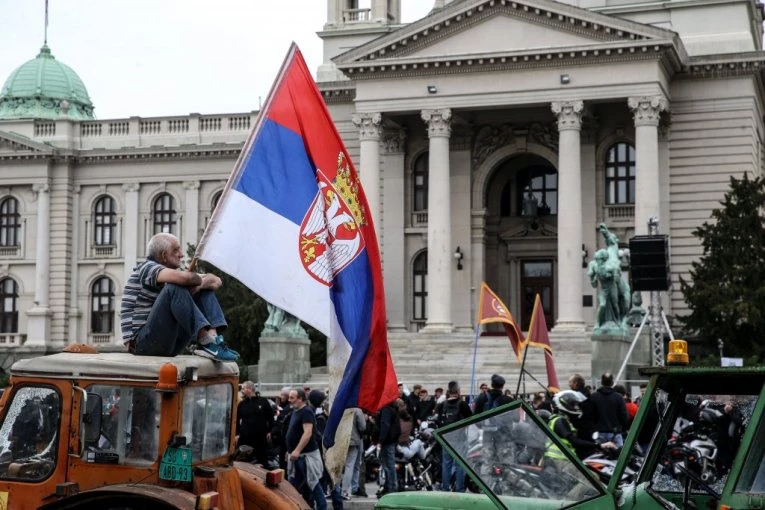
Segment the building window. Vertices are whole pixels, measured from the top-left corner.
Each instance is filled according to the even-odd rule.
[[[170,233],[175,234],[176,226],[176,212],[174,208],[174,201],[172,196],[168,193],[164,193],[155,198],[153,209],[153,233]]]
[[[214,212],[218,205],[222,196],[223,193],[224,192],[220,191],[216,193],[213,196],[211,204],[211,211]]]
[[[12,197],[7,197],[0,204],[0,246],[7,247],[14,247],[19,245],[20,215],[18,211],[18,201]]]
[[[424,212],[428,210],[428,178],[429,156],[427,152],[418,157],[415,163],[413,173],[413,212]]]
[[[2,305],[0,312],[0,333],[14,333],[18,332],[18,287],[16,282],[11,278],[6,278],[0,281],[0,301]]]
[[[520,171],[518,175],[518,186],[516,190],[517,196],[517,215],[524,215],[523,209],[524,199],[527,199],[530,191],[536,199],[537,203],[537,216],[557,215],[557,204],[558,192],[557,173],[555,169],[548,166],[533,166]]]
[[[116,221],[115,202],[113,198],[109,196],[103,196],[96,201],[94,209],[94,244],[98,246],[107,246],[115,244],[114,241],[116,225]]]
[[[96,333],[109,334],[113,332],[114,320],[114,288],[112,280],[107,277],[101,277],[95,281],[92,287],[91,298],[92,303],[91,312],[91,329],[92,333]]]
[[[422,321],[427,319],[427,251],[423,251],[415,257],[413,265],[413,319],[416,321]]]
[[[625,142],[620,142],[610,147],[607,153],[606,160],[606,204],[635,204],[635,151],[633,146]]]

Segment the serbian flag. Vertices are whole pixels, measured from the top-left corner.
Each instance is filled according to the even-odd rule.
[[[297,46],[293,43],[197,249],[196,255],[236,278],[266,300],[324,333],[329,338],[328,359],[332,405],[324,434],[324,443],[328,447],[333,445],[344,410],[355,407],[374,413],[398,396],[397,381],[388,347],[380,253],[368,205],[356,171],[315,83]]]
[[[560,389],[552,355],[552,351],[543,308],[541,302],[540,295],[536,294],[535,301],[526,342],[527,346],[538,347],[544,349],[545,358],[548,381],[548,385],[554,392]]]
[[[502,323],[504,327],[513,349],[519,362],[522,362],[521,352],[524,342],[524,338],[518,325],[509,310],[500,299],[489,287],[485,282],[482,282],[479,301],[478,325],[493,323]]]

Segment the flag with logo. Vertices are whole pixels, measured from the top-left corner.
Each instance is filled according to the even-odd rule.
[[[521,362],[521,352],[524,342],[524,337],[518,325],[509,310],[500,299],[489,287],[485,282],[482,282],[479,299],[478,318],[478,325],[493,323],[502,323],[509,339],[514,352],[519,362]]]
[[[196,255],[235,277],[264,299],[324,333],[328,338],[328,364],[332,404],[324,435],[326,447],[333,445],[344,410],[357,406],[373,414],[398,396],[397,382],[387,342],[385,307],[380,254],[369,208],[356,171],[316,85],[297,46],[293,43],[197,249]],[[347,447],[347,436],[341,439]]]
[[[529,330],[527,333],[526,346],[536,347],[544,349],[545,360],[549,387],[556,391],[560,389],[553,359],[552,350],[543,307],[541,301],[540,295],[536,294]]]

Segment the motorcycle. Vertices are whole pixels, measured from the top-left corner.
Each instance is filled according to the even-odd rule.
[[[718,475],[716,466],[718,449],[716,442],[720,432],[717,425],[721,412],[704,406],[699,413],[698,421],[692,422],[679,420],[672,437],[668,443],[662,457],[661,462],[667,472],[678,479],[684,479],[686,472],[694,473],[703,483],[712,484],[718,479]]]
[[[433,491],[436,477],[440,470],[440,463],[434,452],[437,444],[432,437],[432,428],[430,434],[420,431],[410,442],[408,446],[397,446],[395,463],[396,469],[398,491],[418,491],[422,490]],[[385,472],[380,467],[377,479],[379,487],[378,494],[382,492],[385,485]],[[374,452],[379,466],[379,451],[374,445]]]

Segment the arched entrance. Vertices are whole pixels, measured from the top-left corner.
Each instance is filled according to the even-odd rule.
[[[549,160],[538,154],[527,152],[517,152],[496,164],[488,179],[485,192],[487,244],[486,249],[486,279],[502,298],[507,300],[507,304],[524,330],[528,330],[536,294],[540,294],[548,327],[552,328],[555,318],[557,238],[558,188],[557,169]]]

